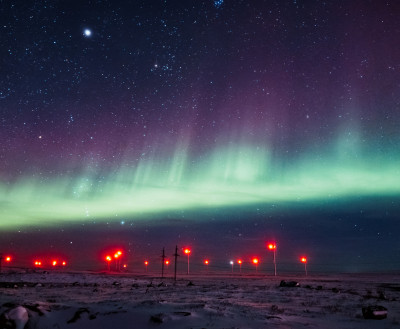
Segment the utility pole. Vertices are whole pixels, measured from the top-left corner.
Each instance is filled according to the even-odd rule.
[[[161,255],[162,261],[162,277],[160,278],[164,278],[164,271],[165,257],[166,259],[165,252],[165,248],[163,248],[162,253],[162,257]]]
[[[177,267],[177,257],[181,256],[178,253],[178,247],[176,246],[175,252],[173,256],[175,257],[175,262],[174,277],[174,281],[176,281]]]

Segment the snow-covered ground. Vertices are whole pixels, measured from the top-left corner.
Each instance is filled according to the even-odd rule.
[[[115,329],[134,328],[332,328],[400,328],[400,275],[335,275],[300,277],[290,276],[271,277],[263,276],[231,276],[226,275],[180,276],[175,284],[171,278],[164,279],[132,274],[39,272],[33,273],[18,272],[0,274],[0,313],[3,321],[2,328],[6,317],[17,319],[17,328],[73,328],[111,328]],[[362,307],[369,305],[382,305],[388,309],[388,318],[383,320],[367,320],[362,317]],[[295,281],[300,282],[300,287],[280,287],[280,280]]]

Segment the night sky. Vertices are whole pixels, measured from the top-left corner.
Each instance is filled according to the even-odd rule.
[[[104,254],[119,247],[124,251],[124,260],[133,269],[142,268],[143,259],[158,263],[162,247],[171,258],[175,245],[191,247],[194,269],[207,256],[217,269],[230,270],[229,260],[240,258],[248,262],[252,256],[260,256],[260,271],[270,271],[272,258],[265,245],[269,240],[277,243],[278,268],[292,272],[303,270],[298,257],[308,255],[310,271],[400,271],[400,3],[396,1],[318,1],[166,0],[151,1],[27,1],[2,1],[0,34],[0,252],[14,255],[15,265],[30,266],[34,257],[60,255],[68,259],[71,269],[102,268]]]

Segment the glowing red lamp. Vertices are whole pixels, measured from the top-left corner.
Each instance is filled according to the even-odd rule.
[[[66,266],[67,265],[66,261],[63,261],[62,264],[62,266]]]
[[[35,262],[34,260],[34,264],[36,267],[40,267],[42,264],[42,262],[40,260],[36,260]]]
[[[57,266],[57,260],[53,260],[52,262],[52,266]]]
[[[167,265],[167,267],[170,263],[170,261],[169,260],[165,260],[165,265]]]
[[[5,259],[6,262],[11,262],[12,259],[11,256],[6,256]]]
[[[204,264],[207,265],[209,265],[209,260],[205,259],[207,260],[204,260]]]
[[[268,245],[268,249],[271,250],[275,250],[276,248],[276,244],[272,243],[269,243]]]

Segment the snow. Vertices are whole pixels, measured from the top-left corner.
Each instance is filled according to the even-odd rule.
[[[164,328],[168,329],[191,328],[349,328],[398,328],[400,324],[400,275],[333,275],[301,277],[291,276],[272,277],[268,276],[190,275],[181,275],[175,284],[172,278],[159,278],[134,274],[75,272],[36,272],[30,273],[0,273],[0,314],[13,311],[18,319],[24,319],[24,310],[29,314],[28,328],[88,328]],[[362,308],[370,305],[380,305],[388,308],[388,318],[383,320],[375,320],[363,319]],[[281,280],[300,282],[300,287],[279,287]]]

